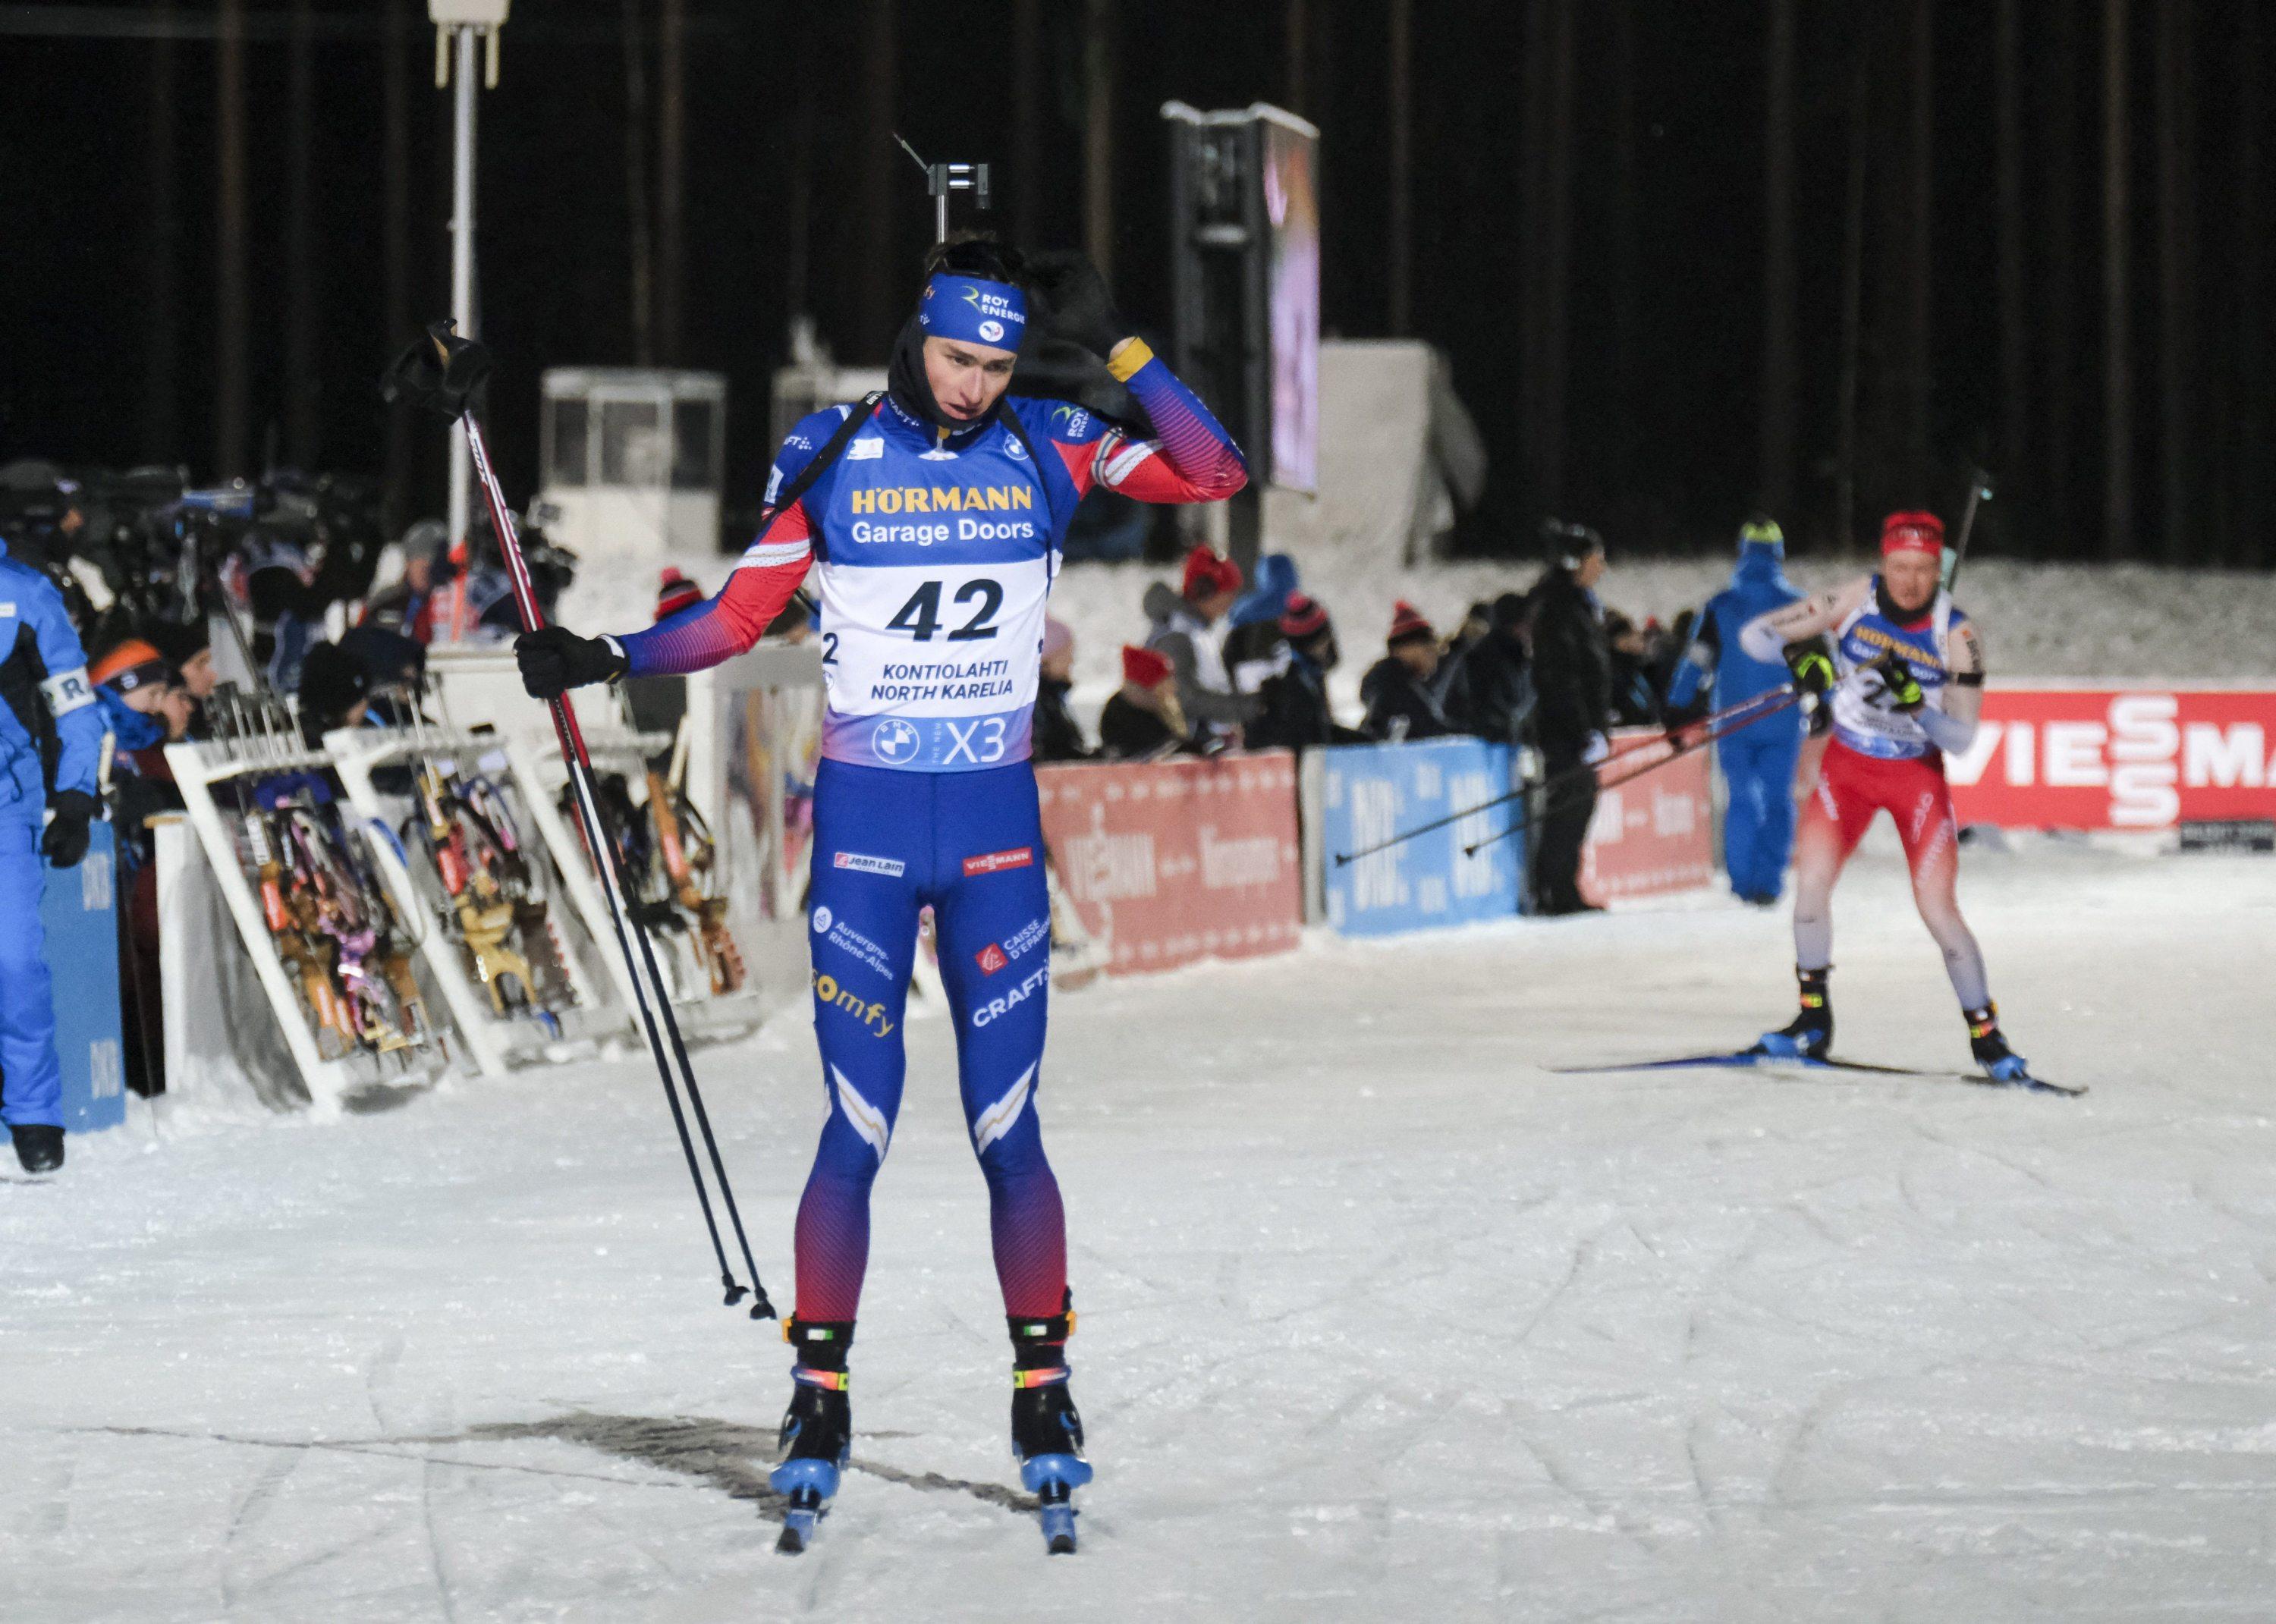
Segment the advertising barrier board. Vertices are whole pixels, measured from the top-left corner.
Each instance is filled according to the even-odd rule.
[[[1470,738],[1452,738],[1410,743],[1330,747],[1322,751],[1321,836],[1327,920],[1340,935],[1378,935],[1509,916],[1518,912],[1524,850],[1522,834],[1499,839],[1469,857],[1463,849],[1502,832],[1519,806],[1512,801],[1459,818],[1444,827],[1339,865],[1335,857],[1379,843],[1404,831],[1493,801],[1512,788],[1512,750]]]
[[[1667,894],[1710,884],[1714,877],[1713,801],[1708,750],[1704,748],[1600,792],[1583,850],[1579,885],[1586,899],[1601,904],[1618,899]],[[1636,762],[1627,759],[1641,749],[1665,752],[1665,733],[1658,727],[1615,731],[1609,739],[1612,755],[1599,768],[1599,778],[1635,770]]]
[[[2157,831],[2181,823],[2265,819],[2276,816],[2276,688],[2128,686],[2009,686],[1995,681],[1985,689],[1983,724],[1971,749],[1946,762],[1959,820],[2011,827]]]
[[[1242,958],[1289,950],[1299,940],[1302,904],[1294,755],[1283,750],[1142,763],[1064,763],[1037,769],[1043,832],[1049,857],[1067,898],[1116,974],[1167,969],[1206,957]]]
[[[112,827],[98,821],[91,825],[88,852],[74,869],[47,869],[41,911],[45,960],[51,975],[55,1018],[55,1043],[62,1075],[61,1116],[69,1133],[85,1133],[118,1126],[125,1119],[119,987],[118,875]]]

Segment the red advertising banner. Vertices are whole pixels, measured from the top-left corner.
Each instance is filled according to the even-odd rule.
[[[1985,690],[1984,723],[1969,753],[1946,760],[1959,820],[2005,826],[2090,830],[2159,830],[2184,821],[2257,819],[2276,816],[2276,689],[2132,687],[2007,687],[1994,683]]]
[[[1145,763],[1066,763],[1037,769],[1044,839],[1056,875],[1087,930],[1104,949],[1111,973],[1165,970],[1206,957],[1244,958],[1289,950],[1299,940],[1302,903],[1294,756],[1285,750]]]
[[[1664,894],[1710,884],[1714,874],[1712,793],[1708,752],[1704,749],[1601,791],[1583,849],[1579,884],[1585,899],[1601,904],[1616,899]],[[1610,736],[1611,757],[1599,767],[1599,777],[1616,777],[1637,765],[1622,758],[1644,748],[1665,752],[1665,734],[1658,728],[1620,730]]]

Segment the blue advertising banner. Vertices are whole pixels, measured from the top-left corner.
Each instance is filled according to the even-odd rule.
[[[62,1075],[61,1112],[66,1132],[78,1134],[114,1127],[125,1121],[118,927],[118,877],[112,830],[106,822],[92,824],[88,854],[75,869],[47,869],[41,916],[54,991],[56,1042]]]
[[[1519,808],[1515,801],[1460,818],[1442,828],[1341,865],[1334,860],[1431,821],[1495,801],[1511,788],[1511,748],[1467,738],[1325,749],[1321,797],[1325,901],[1329,925],[1341,935],[1378,935],[1510,916],[1519,911],[1524,837],[1504,839],[1468,857],[1463,848],[1501,832]]]

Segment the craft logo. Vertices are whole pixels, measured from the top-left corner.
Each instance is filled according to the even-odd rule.
[[[1033,851],[1031,847],[1023,846],[965,858],[961,866],[965,877],[975,877],[1031,866],[1033,862]]]
[[[841,851],[834,854],[833,866],[838,869],[899,878],[905,872],[905,863],[899,861],[858,853]]]
[[[1048,963],[1040,966],[1018,985],[1008,988],[1004,996],[991,1000],[975,1012],[971,1020],[971,1026],[976,1029],[1006,1015],[1011,1009],[1039,991],[1047,985],[1051,972]]]
[[[991,943],[975,957],[984,975],[993,975],[1006,967],[1011,961],[1004,948],[999,945]]]

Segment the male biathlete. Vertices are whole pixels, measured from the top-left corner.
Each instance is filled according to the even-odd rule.
[[[816,791],[810,907],[814,1007],[829,1113],[797,1218],[793,1389],[773,1483],[806,1518],[834,1492],[851,1437],[846,1369],[868,1253],[869,1191],[887,1150],[904,1089],[903,1010],[921,907],[934,907],[940,969],[956,1028],[963,1110],[990,1191],[994,1254],[1014,1354],[1012,1433],[1025,1481],[1050,1506],[1089,1477],[1064,1348],[1073,1327],[1061,1196],[1042,1146],[1035,1104],[1044,1044],[1051,930],[1036,780],[1028,757],[1047,599],[1074,507],[1096,485],[1150,503],[1203,502],[1229,497],[1247,482],[1245,459],[1208,410],[1118,318],[1096,271],[1074,255],[1028,277],[1018,254],[983,239],[934,249],[918,307],[895,341],[885,397],[869,409],[838,405],[803,419],[783,444],[767,494],[774,509],[719,595],[646,631],[593,639],[548,627],[516,644],[526,687],[541,698],[584,683],[708,668],[749,648],[816,565],[827,702]],[[1025,281],[1049,302],[1054,331],[1096,353],[1150,417],[1154,438],[1137,439],[1076,404],[1005,395],[1029,316]],[[1054,1549],[1073,1549],[1071,1517],[1051,1530]]]
[[[1975,1059],[1999,1082],[2029,1082],[2026,1062],[2010,1050],[1999,1028],[1980,950],[1956,903],[1957,825],[1943,766],[1945,753],[1966,751],[1978,730],[1985,666],[1978,632],[1940,585],[1945,530],[1932,513],[1898,512],[1884,521],[1881,572],[1756,617],[1741,632],[1744,652],[1759,660],[1787,659],[1799,687],[1831,698],[1832,734],[1796,839],[1794,927],[1801,1011],[1786,1028],[1764,1035],[1758,1048],[1773,1057],[1820,1058],[1831,1049],[1834,1024],[1829,997],[1832,893],[1843,867],[1878,810],[1887,809],[1897,824],[1921,917],[1940,948],[1966,1020]]]

